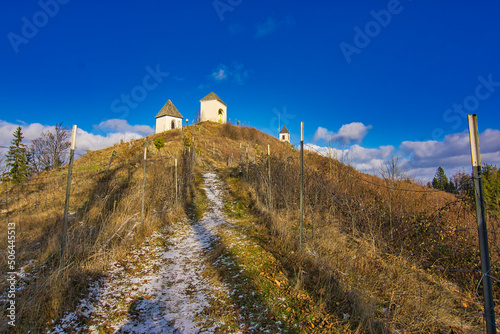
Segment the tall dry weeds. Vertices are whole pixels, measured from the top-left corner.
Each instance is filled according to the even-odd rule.
[[[2,208],[2,220],[16,223],[17,269],[23,267],[27,278],[17,283],[22,289],[16,294],[16,328],[10,328],[3,321],[0,331],[4,332],[10,329],[12,333],[40,332],[49,324],[60,317],[67,310],[73,308],[84,293],[91,279],[107,275],[105,269],[109,263],[121,257],[135,245],[139,244],[145,237],[174,219],[184,217],[184,205],[190,200],[193,156],[183,144],[178,130],[163,134],[169,147],[158,151],[151,143],[151,138],[118,145],[101,151],[90,152],[74,162],[72,190],[70,198],[70,218],[64,258],[60,258],[61,223],[63,218],[67,169],[63,168],[34,177],[27,183],[15,186],[4,184],[0,196],[5,199]],[[145,207],[144,226],[140,222],[143,176],[143,149],[145,145],[149,152],[146,164]],[[4,253],[7,248],[6,229],[0,232],[0,248]],[[178,161],[178,188],[176,201],[174,165],[175,157]],[[110,170],[106,172],[112,150],[118,151]],[[6,319],[5,301],[0,304],[2,320]],[[6,256],[1,256],[1,268],[6,268]]]

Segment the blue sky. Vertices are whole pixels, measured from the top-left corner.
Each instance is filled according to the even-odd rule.
[[[450,3],[414,0],[366,1],[286,1],[210,0],[183,2],[179,1],[113,1],[101,2],[70,0],[17,1],[5,0],[0,22],[0,72],[0,146],[9,144],[14,126],[22,125],[28,140],[36,137],[39,131],[59,122],[79,125],[79,149],[95,149],[115,143],[120,139],[150,134],[154,127],[156,114],[170,98],[185,118],[193,119],[199,108],[199,100],[213,90],[228,104],[228,118],[273,134],[278,132],[278,118],[290,129],[293,143],[298,143],[301,120],[305,122],[305,138],[310,147],[323,152],[331,145],[359,169],[370,172],[392,154],[400,155],[407,171],[421,178],[431,178],[438,166],[444,166],[449,174],[461,166],[469,166],[466,113],[478,113],[484,162],[500,164],[500,20],[500,2],[489,0],[479,3]]]

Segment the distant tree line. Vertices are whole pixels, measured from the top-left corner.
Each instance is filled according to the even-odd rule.
[[[70,145],[69,137],[70,139],[69,128],[63,127],[62,123],[58,123],[53,130],[49,130],[43,131],[39,137],[33,140],[29,146],[23,143],[24,137],[20,126],[14,131],[12,140],[5,157],[5,170],[1,175],[2,181],[10,181],[14,183],[20,183],[26,180],[32,175],[36,175],[44,171],[56,169],[62,166],[67,162],[66,151]],[[4,160],[2,156],[0,163]]]
[[[471,173],[467,173],[463,168],[455,173],[452,177],[448,178],[443,168],[439,166],[432,181],[427,184],[431,188],[441,190],[455,194],[464,195],[472,202],[475,200],[473,179]],[[484,183],[484,189],[486,208],[490,214],[497,216],[500,206],[500,172],[498,166],[490,164],[484,164],[482,167],[482,176]]]

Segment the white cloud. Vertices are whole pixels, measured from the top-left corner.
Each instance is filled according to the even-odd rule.
[[[354,142],[360,143],[367,134],[372,127],[371,124],[367,126],[360,122],[353,122],[353,123],[342,125],[342,127],[335,133],[326,129],[322,127],[318,127],[313,137],[313,141],[323,140],[327,142],[335,141],[345,145]]]
[[[130,125],[126,120],[120,119],[110,119],[105,121],[104,121],[97,125],[93,125],[94,129],[103,131],[108,132],[127,132],[140,133],[143,135],[150,135],[155,132],[153,128],[147,125]]]
[[[366,135],[369,129],[373,127],[370,125],[366,126],[362,123],[358,122],[354,122],[349,124],[343,125],[335,135],[333,139],[341,142],[342,143],[359,142],[363,141],[362,140]]]
[[[393,153],[395,148],[391,145],[383,146],[378,147],[380,148],[365,148],[360,146],[356,144],[352,146],[348,149],[349,154],[353,161],[360,162],[370,162],[376,160],[386,159]]]
[[[292,16],[288,16],[281,21],[277,21],[273,18],[269,17],[263,22],[256,24],[255,29],[256,30],[255,37],[257,38],[261,38],[265,36],[269,35],[281,28],[289,28],[295,26],[295,20]]]
[[[243,85],[245,81],[249,76],[251,71],[247,69],[246,70],[244,65],[240,63],[235,62],[230,66],[223,64],[219,64],[217,68],[213,70],[211,75],[209,77],[213,80],[217,82],[230,81],[239,85]]]
[[[128,141],[131,139],[138,139],[150,134],[154,133],[154,129],[146,125],[129,125],[127,121],[118,119],[111,119],[94,126],[94,128],[108,132],[105,134],[94,134],[78,128],[76,142],[76,155],[83,155],[88,150],[99,150],[111,146],[120,142],[120,140]],[[17,127],[21,125],[24,138],[22,143],[29,145],[32,140],[38,138],[44,130],[53,130],[55,126],[49,126],[38,123],[26,124],[27,123],[15,124],[0,120],[0,146],[9,147],[13,138],[13,134]],[[7,149],[0,149],[3,155],[7,152]]]
[[[76,153],[79,155],[83,155],[88,150],[99,150],[104,148],[109,147],[118,143],[122,140],[126,142],[132,139],[138,139],[144,137],[140,134],[135,132],[121,132],[109,133],[104,136],[103,135],[95,134],[90,133],[82,129],[77,129],[76,148]]]
[[[471,165],[469,135],[467,131],[447,135],[442,142],[433,140],[425,141],[403,141],[399,147],[399,151],[407,157],[406,168],[416,171],[420,174],[424,174],[426,179],[432,178],[436,170],[439,166],[444,167],[450,177],[454,171],[463,166],[469,169]],[[482,163],[500,164],[500,130],[491,129],[487,129],[480,134],[480,143]]]
[[[326,142],[330,142],[335,134],[334,132],[330,131],[325,128],[322,127],[318,127],[313,137],[313,141],[316,142],[320,140],[324,140]]]
[[[222,81],[226,79],[227,79],[228,76],[226,72],[228,71],[227,66],[223,65],[225,64],[220,64],[218,68],[211,74],[211,77],[216,81]]]
[[[356,144],[344,149],[339,149],[307,144],[306,147],[326,156],[331,156],[339,160],[352,165],[360,171],[371,173],[377,170],[382,163],[393,154],[398,155],[401,166],[408,175],[417,177],[427,182],[433,178],[439,166],[443,167],[449,177],[464,166],[469,171],[471,164],[469,137],[467,130],[459,133],[449,134],[441,142],[433,140],[425,141],[402,141],[397,150],[392,146],[381,146],[377,148],[366,148]],[[482,162],[496,165],[500,165],[500,130],[492,129],[486,129],[480,135],[480,141]],[[314,140],[322,139],[326,140],[335,138],[342,134],[348,138],[362,138],[365,134],[361,125],[335,133],[320,127],[316,132]]]
[[[323,147],[312,144],[306,144],[304,148],[313,151],[325,156],[333,158],[347,164],[353,165],[356,168],[361,171],[371,172],[393,153],[395,149],[392,145],[382,146],[378,148],[364,148],[357,144],[345,149],[339,149],[332,147]]]

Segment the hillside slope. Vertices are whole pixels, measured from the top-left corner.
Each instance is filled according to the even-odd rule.
[[[90,329],[103,321],[111,332],[123,326],[123,332],[139,326],[155,326],[165,320],[171,328],[209,328],[221,332],[258,332],[262,330],[290,332],[434,332],[443,330],[466,333],[481,332],[482,316],[481,302],[475,293],[480,276],[474,217],[467,203],[448,194],[434,191],[406,182],[391,182],[356,172],[353,168],[311,152],[305,153],[305,216],[302,248],[299,243],[299,154],[293,147],[252,128],[204,123],[176,130],[87,154],[75,161],[72,192],[70,199],[71,216],[68,247],[62,260],[58,257],[66,174],[65,168],[44,174],[21,186],[5,185],[1,196],[7,200],[1,211],[7,222],[16,222],[17,270],[17,333],[64,325]],[[207,168],[215,168],[225,190],[207,199],[203,196],[201,173],[207,173]],[[141,223],[141,204],[144,167],[142,159],[144,147],[149,149],[146,163],[144,224]],[[175,301],[199,297],[199,302],[184,314]],[[195,271],[176,280],[164,274],[191,266]],[[79,306],[79,299],[88,294],[89,283],[96,305]],[[225,215],[211,218],[220,224],[210,229],[203,217],[220,213],[222,207]],[[158,149],[152,144],[157,137],[165,138],[165,147]],[[65,311],[79,310],[76,324]],[[117,152],[108,173],[107,166],[113,149]],[[493,252],[494,275],[497,271],[498,254]],[[2,231],[2,250],[6,248],[6,231]],[[157,316],[158,323],[151,322],[150,314]],[[227,302],[227,307],[220,307],[220,300]],[[9,299],[4,295],[2,301],[5,306]],[[257,314],[264,308],[270,313]],[[181,262],[189,257],[195,262]],[[212,189],[208,181],[207,195]],[[269,144],[271,157],[266,156]]]

